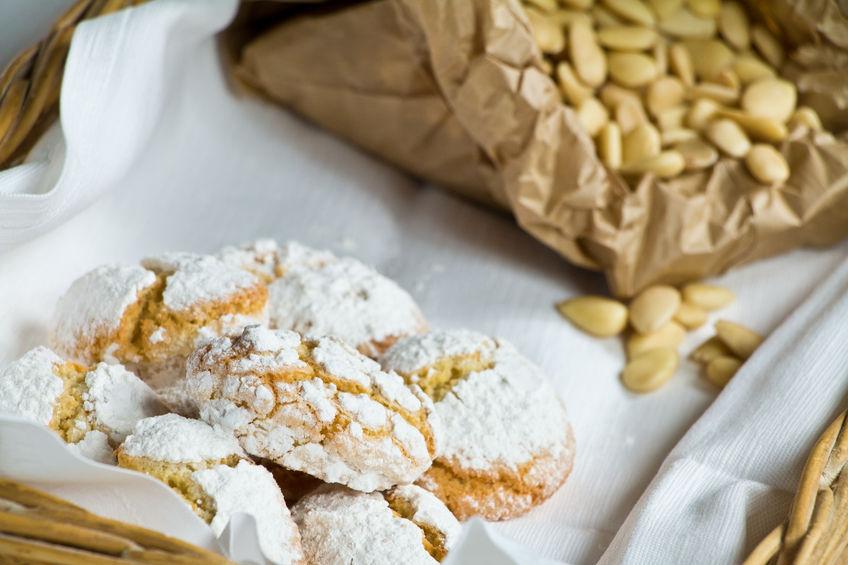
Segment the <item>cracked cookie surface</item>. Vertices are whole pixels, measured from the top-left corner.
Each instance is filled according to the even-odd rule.
[[[368,492],[414,481],[429,467],[438,448],[439,429],[430,400],[417,386],[408,387],[399,376],[382,371],[377,363],[332,336],[307,339],[292,331],[280,330],[273,331],[261,326],[248,326],[239,336],[218,338],[198,348],[188,360],[186,386],[202,418],[211,424],[233,432],[247,452],[292,470],[304,472],[328,482],[344,484],[354,489]]]
[[[165,389],[182,377],[186,357],[199,342],[266,319],[267,289],[259,279],[244,270],[227,265],[214,257],[188,253],[170,253],[142,261],[141,265],[109,265],[96,268],[75,281],[59,301],[54,318],[52,340],[59,353],[88,363],[106,360],[116,360],[128,365],[156,389]]]
[[[100,363],[90,368],[74,362],[66,361],[47,348],[38,346],[0,371],[0,412],[11,413],[47,426],[57,432],[63,440],[82,455],[104,463],[114,463],[113,446],[119,444],[132,430],[136,422],[144,418],[164,413],[166,409],[159,401],[153,391],[135,375],[122,366]]]
[[[437,494],[461,520],[478,514],[490,520],[501,520],[521,515],[548,498],[567,478],[572,468],[574,453],[573,434],[563,405],[539,368],[524,357],[510,344],[472,332],[460,330],[438,332],[402,339],[381,358],[384,369],[398,372],[410,383],[417,384],[432,397],[444,429],[445,440],[440,455],[418,483]]]
[[[427,329],[426,319],[410,295],[393,281],[352,257],[337,257],[328,251],[311,249],[296,242],[289,242],[281,246],[272,240],[260,240],[243,246],[225,248],[218,254],[224,262],[240,267],[262,278],[268,283],[270,327],[296,331],[304,335],[335,336],[352,345],[364,354],[373,357],[383,352],[399,338],[423,332]]]
[[[401,555],[404,563],[411,564],[432,565],[443,559],[459,535],[461,526],[444,504],[430,492],[413,485],[400,486],[386,492],[360,493],[337,485],[325,485],[306,496],[292,508],[292,515],[301,532],[303,547],[309,562],[317,564],[344,563],[371,563],[375,565],[397,564]]]
[[[184,499],[196,514],[209,524],[215,534],[220,535],[234,513],[242,512],[250,514],[256,519],[258,538],[263,551],[268,557],[281,564],[305,564],[300,543],[300,536],[280,491],[271,473],[264,468],[249,461],[235,439],[231,436],[200,421],[188,419],[175,414],[169,414],[140,421],[132,433],[118,450],[118,465],[145,473],[165,483]]]

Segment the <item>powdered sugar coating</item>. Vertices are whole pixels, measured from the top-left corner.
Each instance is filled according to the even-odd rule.
[[[96,268],[74,281],[68,290],[59,300],[54,316],[52,340],[60,352],[69,355],[78,355],[78,344],[92,339],[101,334],[108,334],[118,328],[128,307],[137,301],[141,292],[156,282],[155,274],[139,266],[117,265],[105,265]]]
[[[216,536],[220,536],[234,513],[248,513],[256,519],[258,538],[264,554],[273,561],[282,565],[288,565],[303,562],[304,558],[300,542],[300,535],[292,519],[282,494],[270,472],[263,467],[242,460],[234,467],[219,465],[212,468],[193,472],[192,478],[214,502],[215,514],[210,525]]]
[[[36,347],[0,371],[0,412],[18,416],[48,426],[53,418],[53,412],[56,400],[62,394],[64,387],[63,380],[54,373],[54,367],[65,362],[47,347]]]
[[[100,363],[85,375],[86,390],[82,397],[84,410],[91,416],[93,426],[107,433],[113,442],[120,443],[132,432],[136,423],[140,420],[167,412],[151,388],[135,375],[122,366],[104,363]]]
[[[284,274],[269,285],[269,314],[272,327],[294,330],[310,336],[329,335],[336,336],[369,355],[376,355],[388,343],[399,337],[422,332],[426,325],[423,315],[409,294],[392,281],[353,258],[337,258],[327,252],[318,252],[293,244],[287,244],[288,254],[283,256]]]
[[[113,448],[111,447],[108,436],[100,430],[91,430],[86,433],[83,439],[76,443],[72,444],[68,444],[69,449],[83,456],[95,461],[109,465],[116,465],[116,459]]]
[[[226,246],[216,255],[226,264],[246,270],[258,276],[267,282],[282,276],[287,269],[297,265],[304,266],[319,267],[334,257],[331,253],[308,248],[296,242],[288,242],[281,246],[275,241],[271,239],[259,239],[252,242],[236,246]]]
[[[436,331],[406,339],[387,350],[380,360],[382,365],[402,374],[412,373],[433,365],[443,358],[469,355],[479,352],[484,359],[491,359],[497,347],[496,341],[488,336],[468,330],[461,329],[446,331]]]
[[[243,452],[235,438],[223,431],[214,429],[204,422],[193,420],[174,414],[168,414],[140,420],[135,426],[131,435],[127,436],[121,448],[128,456],[143,457],[158,461],[176,463],[223,459],[233,455],[243,456]]]
[[[394,565],[401,562],[407,565],[433,565],[439,563],[425,550],[423,532],[416,524],[395,514],[380,493],[360,493],[341,487],[325,486],[305,496],[292,508],[292,515],[300,530],[303,549],[309,563],[368,563],[374,565]]]
[[[377,364],[335,338],[323,337],[313,341],[304,341],[294,332],[255,327],[247,327],[241,336],[219,338],[198,349],[189,359],[186,384],[205,421],[235,434],[248,454],[270,459],[287,468],[306,472],[329,482],[337,482],[359,490],[371,491],[413,481],[430,465],[435,449],[434,431],[435,423],[431,416],[432,404],[422,400],[406,387],[399,376],[384,373]],[[420,422],[414,425],[406,420],[402,409]]]
[[[163,295],[163,304],[172,311],[181,312],[200,304],[226,300],[238,291],[255,287],[259,282],[256,277],[245,271],[228,265],[213,256],[182,252],[173,252],[142,260],[142,266],[156,272],[168,275],[167,283]]]
[[[416,485],[400,485],[391,490],[391,497],[401,499],[413,509],[413,515],[406,517],[420,526],[429,528],[443,536],[445,548],[450,549],[457,541],[461,533],[461,524],[440,499],[432,493]]]

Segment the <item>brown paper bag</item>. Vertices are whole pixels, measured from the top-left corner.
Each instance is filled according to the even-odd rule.
[[[780,148],[793,173],[785,185],[758,185],[739,161],[723,158],[710,170],[663,181],[648,174],[633,188],[599,162],[592,142],[570,109],[563,105],[556,84],[542,71],[541,58],[518,0],[375,0],[299,10],[245,42],[235,74],[246,85],[414,174],[453,189],[469,197],[508,209],[524,229],[577,265],[604,271],[614,294],[627,296],[654,282],[677,283],[720,273],[730,267],[800,246],[832,244],[848,234],[848,136],[808,133],[786,140]],[[848,126],[848,21],[833,0],[765,2],[769,24],[790,23],[782,37],[798,46],[785,70],[799,85],[802,101],[816,106],[833,132]]]

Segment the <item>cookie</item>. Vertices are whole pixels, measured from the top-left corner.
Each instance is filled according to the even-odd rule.
[[[353,258],[334,256],[331,252],[314,250],[292,241],[280,247],[271,240],[260,240],[238,248],[226,248],[219,254],[227,264],[237,265],[264,278],[269,284],[269,314],[271,327],[296,331],[304,335],[335,336],[352,345],[365,355],[376,357],[401,337],[421,333],[427,330],[426,320],[411,296],[394,282]]]
[[[300,530],[304,552],[309,563],[320,565],[341,563],[352,564],[393,565],[397,563],[431,565],[442,560],[459,535],[462,526],[439,499],[429,492],[414,485],[399,486],[384,493],[361,493],[340,486],[326,485],[302,498],[292,509],[292,515]]]
[[[305,563],[300,543],[300,537],[283,497],[272,476],[266,469],[247,460],[237,441],[231,436],[213,428],[200,421],[188,419],[175,414],[169,414],[139,421],[134,430],[117,451],[118,465],[145,473],[161,480],[186,500],[196,514],[209,524],[217,537],[221,534],[233,514],[240,512],[251,514],[256,520],[260,546],[268,557],[281,564]]]
[[[0,412],[11,414],[48,426],[59,434],[62,439],[83,455],[103,463],[114,463],[113,446],[119,444],[132,430],[136,422],[144,418],[164,413],[166,409],[158,400],[153,391],[135,375],[122,366],[100,363],[91,368],[62,359],[54,352],[44,347],[39,347],[32,350],[0,371]]]
[[[199,347],[188,360],[186,386],[203,419],[211,424],[233,432],[249,455],[268,459],[288,469],[304,472],[327,482],[340,483],[361,491],[379,490],[414,481],[429,467],[436,452],[437,423],[432,413],[432,404],[418,387],[407,387],[399,376],[383,372],[377,363],[334,337],[307,339],[292,331],[282,330],[273,331],[261,326],[248,326],[240,336],[218,338]]]
[[[570,474],[574,456],[574,439],[564,406],[540,369],[525,358],[509,343],[469,331],[442,331],[400,340],[380,359],[384,369],[399,372],[410,384],[418,384],[433,400],[444,429],[444,439],[441,453],[418,483],[439,496],[462,521],[476,514],[490,520],[501,520],[519,516],[551,496]]]
[[[214,257],[187,253],[173,253],[145,260],[138,266],[101,266],[76,280],[58,303],[53,326],[52,338],[56,351],[87,363],[105,360],[116,360],[126,364],[156,389],[166,388],[182,377],[186,357],[199,342],[266,319],[267,288],[258,278],[241,269],[229,266]]]

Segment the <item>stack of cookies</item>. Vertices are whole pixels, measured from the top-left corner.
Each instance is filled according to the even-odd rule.
[[[75,450],[90,458],[146,473],[169,485],[219,535],[236,511],[254,515],[265,556],[278,563],[433,563],[442,560],[458,537],[461,521],[475,516],[498,521],[519,516],[550,497],[571,473],[575,445],[564,407],[541,370],[508,343],[470,331],[432,331],[411,296],[392,281],[354,259],[289,243],[266,240],[224,249],[214,256],[175,252],[134,264],[98,267],[74,282],[57,306],[51,349],[37,347],[0,372],[0,413],[13,413],[50,427]]]

